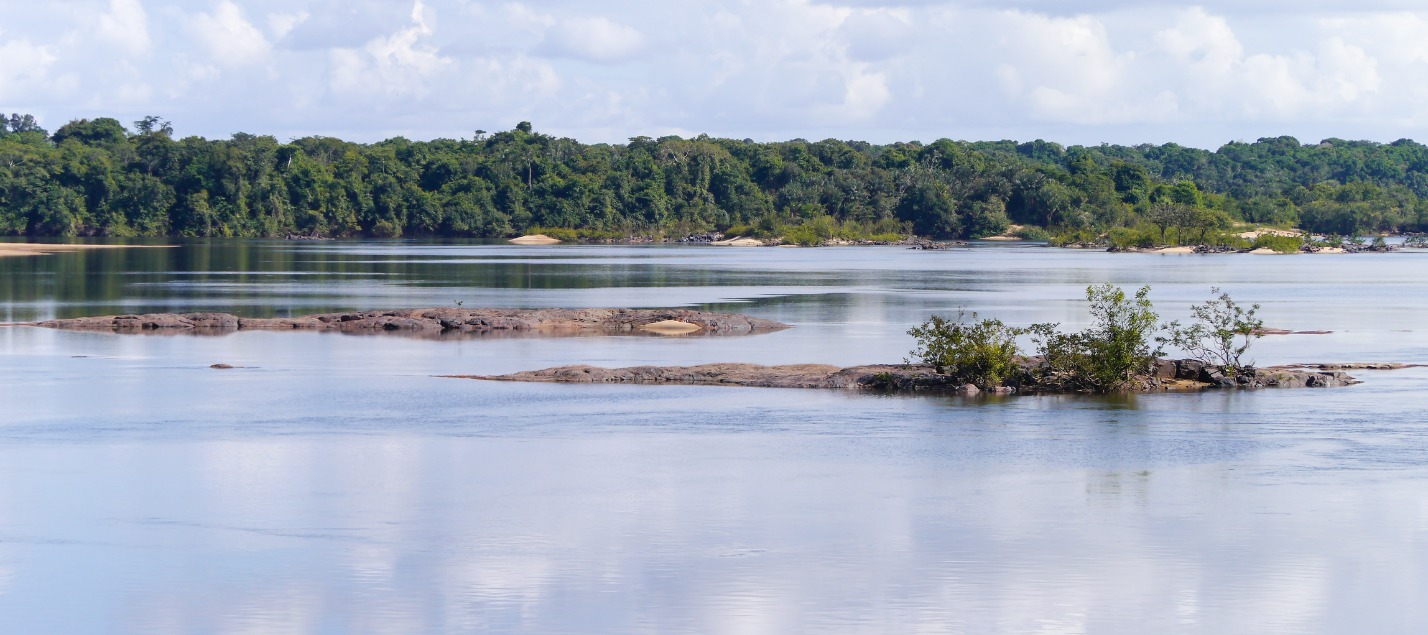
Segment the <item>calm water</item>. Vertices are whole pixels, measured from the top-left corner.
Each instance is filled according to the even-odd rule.
[[[899,361],[912,343],[904,331],[933,313],[964,307],[1020,324],[1045,320],[1080,326],[1088,283],[1152,284],[1152,298],[1165,317],[1181,317],[1215,285],[1261,306],[1269,326],[1334,333],[1264,338],[1254,351],[1259,363],[1372,360],[1428,363],[1428,254],[1292,257],[1120,255],[1001,245],[938,253],[887,248],[763,249],[236,242],[0,260],[0,321],[123,312],[215,309],[253,316],[427,305],[696,307],[739,311],[795,324],[792,330],[748,338],[499,338],[449,341],[304,333],[134,337],[0,327],[0,629],[7,633],[1319,633],[1422,632],[1428,623],[1428,371],[1362,372],[1365,384],[1347,389],[1091,398],[892,398],[824,392],[729,388],[517,385],[432,378],[443,373],[497,373],[567,364],[681,364],[717,361],[857,363]],[[219,361],[248,368],[214,372]]]

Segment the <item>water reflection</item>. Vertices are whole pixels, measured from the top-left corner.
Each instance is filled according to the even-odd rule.
[[[90,463],[84,475],[51,479],[88,487],[106,521],[90,529],[72,523],[88,514],[42,506],[52,525],[38,529],[70,537],[69,543],[27,547],[17,563],[19,588],[0,597],[0,608],[26,625],[83,625],[35,595],[33,571],[65,572],[68,556],[98,558],[85,579],[63,576],[72,596],[93,601],[96,612],[134,632],[381,632],[386,630],[533,632],[784,632],[808,629],[862,632],[973,632],[1186,630],[1208,632],[1316,630],[1379,603],[1344,593],[1345,578],[1377,587],[1376,575],[1412,585],[1420,574],[1401,558],[1425,555],[1404,542],[1339,544],[1338,534],[1383,535],[1376,524],[1402,522],[1394,503],[1407,493],[1420,504],[1424,496],[1349,476],[1271,487],[1246,457],[1223,466],[1183,465],[1146,470],[1016,469],[987,464],[950,471],[882,444],[882,458],[850,457],[839,440],[808,438],[767,451],[767,438],[603,435],[532,443],[505,439],[401,439],[213,442],[115,454],[79,446],[43,451],[45,460]],[[1375,631],[1407,626],[1423,615],[1411,600],[1396,610],[1355,617]],[[1305,509],[1304,502],[1353,498],[1353,509]],[[132,606],[112,593],[122,587],[137,597]],[[1016,442],[1006,431],[993,440]]]

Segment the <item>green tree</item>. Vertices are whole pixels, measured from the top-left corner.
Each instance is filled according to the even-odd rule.
[[[64,125],[55,132],[52,139],[57,146],[71,140],[84,144],[103,146],[121,144],[127,140],[128,134],[120,122],[112,118],[99,118],[94,120],[82,119],[76,120]]]
[[[1253,361],[1245,362],[1243,357],[1255,340],[1262,336],[1263,321],[1257,318],[1258,303],[1246,310],[1234,302],[1229,294],[1216,287],[1211,289],[1213,299],[1192,307],[1194,323],[1183,326],[1178,320],[1170,322],[1163,327],[1169,335],[1157,338],[1158,342],[1179,348],[1203,363],[1222,368],[1228,376],[1235,377],[1253,373]]]

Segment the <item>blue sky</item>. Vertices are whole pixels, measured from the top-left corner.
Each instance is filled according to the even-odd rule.
[[[33,113],[51,130],[76,117],[115,116],[126,122],[153,113],[173,121],[178,134],[222,138],[239,131],[290,137],[321,133],[365,142],[399,134],[418,139],[470,137],[476,129],[503,130],[529,119],[539,131],[592,142],[624,140],[635,135],[700,134],[765,140],[838,138],[867,140],[1044,138],[1065,143],[1179,143],[1205,147],[1287,133],[1312,142],[1323,138],[1428,139],[1428,8],[1399,0],[1216,1],[1193,5],[1163,2],[1016,0],[908,1],[846,0],[646,0],[486,2],[467,0],[0,0],[0,111]]]

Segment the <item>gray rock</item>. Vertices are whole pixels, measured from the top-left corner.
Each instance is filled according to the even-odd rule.
[[[1151,377],[1160,380],[1175,379],[1178,375],[1178,365],[1175,360],[1157,359],[1152,365]]]
[[[353,333],[396,332],[422,336],[477,335],[494,332],[517,332],[546,335],[615,334],[644,333],[640,327],[667,320],[686,322],[699,328],[695,335],[738,335],[771,332],[790,328],[785,324],[745,315],[676,309],[495,309],[444,307],[439,308],[337,313],[281,318],[241,318],[222,313],[122,315],[56,320],[37,323],[41,327],[76,330],[123,332],[219,332],[241,330],[332,330]]]
[[[1198,381],[1204,381],[1202,377],[1206,364],[1197,360],[1184,359],[1175,361],[1176,369],[1175,379]]]

